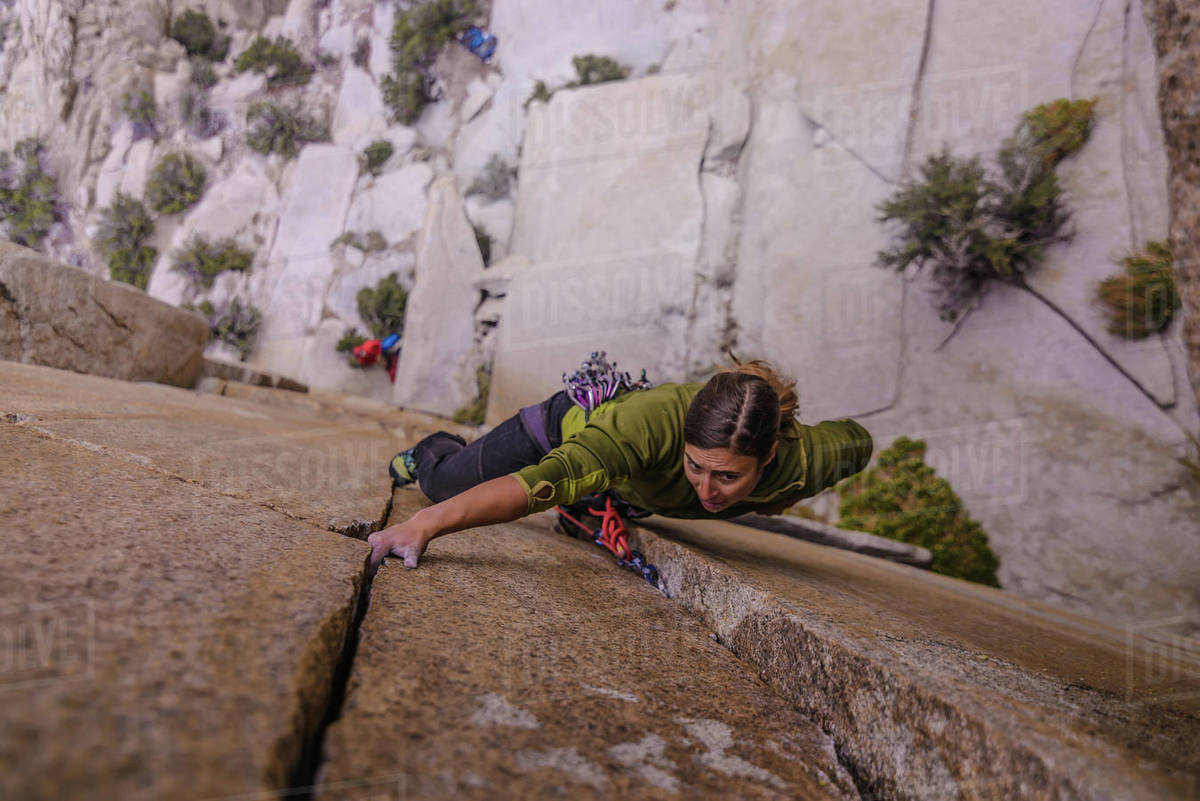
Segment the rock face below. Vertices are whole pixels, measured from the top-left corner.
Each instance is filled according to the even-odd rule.
[[[208,324],[198,315],[167,305],[126,284],[101,279],[10,242],[0,241],[0,358],[135,381],[151,381],[189,387],[197,381],[203,364],[203,349],[209,338]]]
[[[638,577],[614,567],[611,558],[592,545],[553,532],[540,523],[499,526],[435,541],[415,572],[390,559],[376,576],[342,715],[330,730],[319,798],[340,798],[356,779],[387,776],[399,798],[672,798],[683,797],[792,798],[858,798],[853,782],[837,760],[828,736],[769,692],[696,621]],[[418,493],[402,490],[396,493],[394,522],[419,507]]]
[[[364,576],[365,544],[318,529],[280,513],[89,449],[86,443],[53,440],[25,423],[0,423],[0,523],[6,550],[0,570],[0,627],[10,639],[0,679],[0,796],[13,799],[208,798],[261,792],[284,786],[322,717]]]
[[[667,591],[676,602],[702,616],[725,645],[801,711],[828,731],[864,794],[876,799],[981,798],[1195,799],[1200,791],[1200,665],[1191,639],[1170,629],[1148,625],[1117,628],[991,589],[907,567],[718,522],[651,520],[656,532],[637,530],[637,545],[658,568]]]
[[[313,419],[312,414],[240,401],[230,397],[199,395],[164,386],[132,384],[0,362],[0,409],[7,413],[30,417],[28,424],[44,434],[204,485],[223,494],[254,501],[282,511],[309,524],[346,533],[369,531],[381,521],[390,497],[386,464],[403,444],[375,422]]]

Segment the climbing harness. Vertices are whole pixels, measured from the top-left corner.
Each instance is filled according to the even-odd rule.
[[[594,544],[609,550],[617,559],[617,565],[641,574],[646,581],[657,588],[659,576],[656,566],[646,561],[643,554],[629,546],[627,529],[617,505],[624,505],[628,511],[633,507],[619,499],[616,504],[610,492],[591,496],[591,503],[597,503],[602,498],[604,502],[603,508],[595,507],[583,500],[576,507],[582,506],[590,514],[601,519],[598,528],[591,530],[563,506],[557,507],[560,529],[568,535],[577,536],[566,527],[568,521],[581,532],[590,536]]]
[[[590,531],[567,507],[558,505],[559,525],[563,533],[575,536],[567,527],[568,521],[597,545],[603,547],[616,556],[618,566],[626,567],[641,575],[653,586],[658,587],[658,572],[655,566],[645,561],[644,556],[628,545],[628,534],[623,517],[632,518],[647,516],[651,513],[636,508],[612,492],[608,491],[580,499],[574,506],[575,514],[581,516],[584,512],[600,518],[600,527]],[[600,404],[610,400],[625,392],[649,389],[652,385],[643,369],[638,380],[633,380],[628,372],[618,371],[616,362],[608,363],[605,351],[594,351],[575,372],[563,374],[565,392],[572,401],[584,410],[586,420]]]

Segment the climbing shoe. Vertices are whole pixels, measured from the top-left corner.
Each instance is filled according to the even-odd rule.
[[[415,460],[411,448],[400,452],[394,456],[389,465],[389,473],[393,479],[393,487],[402,487],[417,480]]]

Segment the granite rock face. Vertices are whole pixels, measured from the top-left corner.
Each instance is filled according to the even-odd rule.
[[[397,405],[447,414],[472,401],[477,394],[476,369],[478,365],[473,314],[479,298],[474,284],[484,268],[481,255],[453,178],[444,176],[432,184],[424,225],[418,238],[415,279],[406,310],[402,349],[397,368],[393,400]]]
[[[870,558],[718,522],[650,520],[635,533],[636,544],[658,568],[671,599],[700,615],[727,647],[833,737],[837,749],[865,797],[909,799],[972,798],[1188,799],[1200,792],[1200,661],[1183,632],[1153,625],[1120,627],[1073,615],[993,589]]]
[[[364,798],[680,798],[698,797],[858,799],[853,782],[837,760],[828,735],[779,701],[697,623],[639,577],[613,567],[611,558],[589,543],[572,540],[537,523],[518,523],[435,540],[414,572],[389,559],[376,577],[341,716],[329,731],[317,798],[340,798],[357,785]],[[417,492],[398,490],[391,519],[396,523],[420,507]]]
[[[189,387],[198,379],[203,363],[203,351],[209,337],[208,325],[201,317],[161,302],[128,285],[100,280],[89,274],[12,243],[0,242],[0,358],[135,381],[152,381]]]
[[[1183,301],[1183,325],[1191,387],[1200,403],[1200,134],[1197,111],[1200,101],[1200,17],[1188,3],[1174,0],[1144,0],[1144,12],[1158,59],[1158,87],[1157,96],[1170,171],[1168,190],[1171,211],[1170,240],[1175,262],[1176,281]]]
[[[5,533],[5,556],[0,574],[7,659],[0,674],[0,792],[5,798],[40,799],[126,798],[131,799],[204,798],[263,793],[287,785],[321,721],[364,578],[365,544],[320,529],[256,502],[241,500],[107,453],[100,446],[42,432],[7,419],[0,423],[0,527]],[[5,376],[0,408],[14,409]]]

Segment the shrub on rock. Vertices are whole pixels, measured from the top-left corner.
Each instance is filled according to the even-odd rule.
[[[468,196],[478,194],[493,202],[507,197],[511,194],[516,172],[498,154],[493,154],[489,159],[482,174],[476,177],[465,193]]]
[[[365,161],[366,170],[373,176],[378,176],[381,172],[383,167],[394,152],[394,147],[390,141],[383,139],[374,141],[365,148],[362,155]]]
[[[174,18],[171,27],[170,36],[184,46],[188,56],[198,56],[214,61],[222,61],[226,57],[231,38],[218,32],[209,16],[202,9],[188,9]]]
[[[211,63],[204,59],[196,58],[190,61],[190,80],[193,85],[201,89],[209,89],[217,83],[219,79]]]
[[[145,244],[154,231],[154,222],[144,204],[133,196],[118,191],[112,204],[101,210],[97,241],[104,252],[111,279],[131,284],[141,289],[146,289],[152,268],[157,255],[156,249]]]
[[[365,287],[358,292],[357,298],[358,312],[375,338],[383,338],[392,333],[402,333],[407,297],[407,292],[399,285],[396,272],[385,276],[374,288]]]
[[[1002,142],[991,178],[977,158],[965,159],[952,156],[947,149],[929,156],[920,169],[920,179],[905,180],[893,195],[879,205],[880,221],[899,223],[898,243],[878,254],[879,265],[902,271],[914,264],[919,269],[928,265],[939,288],[938,308],[945,320],[956,320],[976,305],[992,280],[1029,288],[1024,276],[1038,265],[1047,246],[1068,240],[1068,213],[1063,204],[1055,170],[1058,160],[1080,146],[1088,128],[1093,100],[1066,105],[1069,113],[1056,104],[1042,105],[1023,115],[1013,134]]]
[[[269,102],[256,102],[247,111],[247,126],[246,143],[254,150],[262,154],[277,153],[287,159],[294,158],[302,145],[311,142],[328,141],[330,132],[323,124],[305,113],[297,106],[289,107]]]
[[[480,366],[476,370],[477,396],[472,402],[457,409],[451,418],[456,422],[462,424],[482,425],[485,418],[488,398],[490,391],[490,372],[486,367]]]
[[[1100,283],[1098,289],[1099,299],[1107,309],[1110,321],[1108,329],[1111,333],[1130,339],[1141,339],[1163,330],[1169,325],[1182,303],[1174,279],[1172,254],[1168,245],[1162,242],[1149,242],[1145,253],[1135,254],[1124,259],[1125,273],[1111,276]]]
[[[397,12],[390,41],[393,71],[381,81],[385,104],[391,109],[394,120],[408,125],[416,121],[425,106],[434,99],[429,91],[433,81],[429,71],[439,49],[452,40],[480,14],[479,7],[475,0],[433,0]]]
[[[305,84],[310,80],[314,70],[313,66],[305,62],[291,41],[284,37],[267,38],[259,35],[244,52],[238,56],[235,62],[235,69],[239,74],[248,71],[253,71],[267,76],[269,87]]]
[[[244,362],[253,350],[262,320],[262,315],[256,307],[248,304],[243,305],[239,298],[234,298],[223,310],[218,311],[210,301],[206,299],[193,307],[187,306],[200,314],[208,320],[213,338],[237,349],[240,359]]]
[[[879,455],[877,466],[842,482],[836,487],[841,499],[839,527],[862,531],[927,548],[932,553],[932,571],[998,587],[996,573],[999,563],[980,524],[968,516],[959,498],[945,479],[938,477],[924,461],[926,446],[923,441],[901,437]]]
[[[18,244],[37,249],[48,234],[57,216],[58,197],[56,183],[44,166],[46,151],[38,139],[28,138],[17,142],[11,154],[0,151],[0,229],[8,239]]]
[[[347,354],[347,362],[349,366],[357,368],[362,366],[353,355],[353,350],[368,339],[359,333],[357,327],[351,327],[344,332],[335,347],[338,352]]]
[[[581,86],[626,79],[630,73],[630,68],[620,64],[610,57],[590,54],[573,57],[572,63],[579,78],[571,86]]]
[[[122,111],[133,126],[134,140],[156,135],[156,104],[153,96],[150,92],[143,90],[132,90],[125,93],[122,98]]]
[[[211,288],[216,277],[227,271],[246,272],[253,263],[253,252],[240,248],[234,240],[228,238],[213,242],[200,234],[194,234],[185,241],[184,245],[172,254],[173,268],[185,274],[196,284],[205,288]]]
[[[191,135],[201,139],[207,139],[217,134],[224,128],[226,121],[222,114],[215,112],[209,107],[206,93],[197,89],[191,89],[183,93],[180,100],[180,116],[184,127]]]
[[[202,195],[207,181],[207,171],[202,162],[187,153],[175,153],[164,156],[155,167],[147,180],[145,196],[153,210],[167,215],[182,211],[196,203]]]

